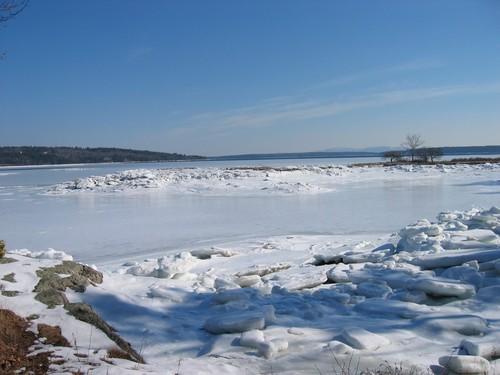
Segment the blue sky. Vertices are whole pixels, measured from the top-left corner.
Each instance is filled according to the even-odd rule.
[[[28,7],[16,18],[0,25],[0,51],[7,54],[0,62],[0,146],[30,145],[98,147],[105,146],[208,155],[251,153],[316,151],[334,148],[358,148],[384,145],[399,146],[407,134],[418,133],[431,146],[481,145],[500,144],[500,2],[493,0],[316,0],[225,0],[172,1],[166,0],[31,0]]]

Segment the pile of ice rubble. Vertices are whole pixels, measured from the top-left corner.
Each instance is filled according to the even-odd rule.
[[[229,191],[233,193],[258,192],[265,194],[318,193],[331,191],[332,183],[345,182],[350,178],[359,181],[363,179],[398,178],[409,177],[413,175],[424,176],[438,176],[444,173],[457,173],[487,171],[500,169],[500,164],[465,165],[402,165],[385,167],[379,166],[352,167],[339,165],[314,165],[292,166],[279,168],[265,167],[213,168],[189,168],[147,169],[130,170],[99,176],[92,176],[58,184],[51,187],[47,190],[46,194],[63,194],[87,192],[96,192],[107,193],[140,191],[144,189],[152,189],[167,190],[171,192],[211,193],[224,193]]]
[[[306,173],[330,176],[345,173],[347,167],[335,166],[326,166],[324,167],[305,167],[300,169],[296,167],[279,168],[279,169],[265,167],[251,168],[185,168],[181,169],[131,170],[99,176],[93,176],[63,183],[52,186],[46,193],[51,194],[57,194],[83,192],[117,192],[132,191],[144,189],[169,189],[173,191],[179,190],[197,193],[206,193],[212,191],[232,191],[249,188],[253,189],[254,185],[247,186],[241,182],[247,182],[257,181],[262,192],[292,193],[296,192],[321,191],[319,187],[300,182],[296,177],[298,170],[300,175]],[[294,180],[287,182],[286,175]]]
[[[237,338],[225,350],[230,351],[235,342],[240,346],[249,348],[264,358],[278,358],[307,351],[300,343],[315,328],[329,333],[333,339],[324,343],[324,350],[337,355],[364,355],[375,352],[381,357],[395,351],[410,351],[422,361],[438,359],[439,364],[451,372],[462,374],[486,374],[500,356],[500,208],[493,207],[488,211],[448,212],[440,213],[435,223],[421,220],[400,230],[389,242],[376,246],[366,242],[336,247],[334,243],[310,245],[300,256],[292,249],[265,244],[251,253],[218,248],[186,252],[140,263],[129,263],[121,272],[129,275],[154,277],[168,281],[153,285],[148,292],[150,297],[164,299],[174,304],[185,303],[197,306],[206,318],[198,327],[213,335],[232,335]],[[200,352],[214,354],[213,345]],[[428,354],[418,355],[420,349]],[[191,285],[183,289],[177,285]]]

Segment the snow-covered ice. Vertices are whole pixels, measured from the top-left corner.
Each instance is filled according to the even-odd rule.
[[[332,366],[359,361],[359,370],[374,369],[385,363],[458,373],[498,373],[500,333],[500,202],[494,200],[500,192],[500,165],[462,166],[419,166],[350,168],[343,166],[322,166],[236,169],[202,168],[158,170],[144,169],[81,179],[43,187],[4,186],[1,190],[13,193],[0,202],[16,223],[26,220],[25,232],[38,231],[45,225],[28,219],[26,204],[35,216],[42,211],[71,221],[64,211],[70,207],[85,212],[92,206],[99,226],[111,225],[93,232],[95,222],[81,229],[88,234],[74,237],[63,228],[47,228],[65,239],[64,249],[14,249],[8,240],[19,241],[22,237],[3,230],[13,227],[4,217],[1,225],[14,263],[0,266],[0,279],[13,272],[16,282],[1,280],[3,291],[19,291],[16,297],[1,296],[2,305],[22,315],[39,314],[38,321],[61,326],[67,339],[78,336],[78,348],[90,348],[98,353],[112,346],[108,338],[67,315],[59,305],[52,310],[33,300],[37,269],[72,259],[64,250],[72,249],[71,241],[78,241],[77,260],[92,261],[95,268],[104,272],[103,284],[89,285],[84,293],[67,292],[69,301],[88,303],[145,357],[147,364],[131,364],[122,359],[111,367],[97,358],[93,365],[81,364],[81,370],[96,374],[191,373],[253,374],[258,373],[306,374],[331,373]],[[156,203],[164,209],[165,196],[173,196],[193,218],[192,226],[183,224],[184,246],[162,246],[163,234],[152,235],[141,222],[161,221],[154,229],[167,228],[162,218],[170,212],[152,210]],[[446,195],[447,210],[437,203],[435,212],[425,218],[411,212],[412,220],[398,213],[387,222],[400,224],[382,231],[389,224],[373,224],[386,219],[386,210],[399,212],[390,198],[403,188],[406,199],[414,199],[412,206],[433,207],[436,199]],[[326,211],[294,218],[294,205],[313,197],[313,208],[331,204]],[[239,209],[247,213],[249,205],[259,208],[261,215],[223,219],[228,210],[210,211],[223,206],[227,197],[231,209]],[[353,229],[324,230],[324,219],[339,217]],[[351,199],[366,199],[344,203],[363,214],[353,216],[333,197],[340,192]],[[139,215],[128,218],[146,232],[136,238],[129,235],[125,213]],[[78,367],[74,348],[64,348],[58,352]],[[208,214],[210,232],[203,230],[202,215]],[[202,233],[195,241],[189,241],[190,232]],[[210,231],[222,224],[229,226],[218,233]],[[16,213],[10,199],[16,200],[21,209]],[[273,207],[280,210],[279,215],[268,217]],[[310,229],[297,230],[299,221]],[[109,246],[111,237],[119,245]],[[143,240],[145,248],[137,254]],[[75,220],[85,226],[87,220]],[[99,217],[101,209],[107,220]]]

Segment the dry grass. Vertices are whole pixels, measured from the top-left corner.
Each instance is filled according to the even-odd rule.
[[[2,329],[0,332],[0,373],[6,375],[24,373],[19,370],[24,369],[35,375],[42,375],[47,373],[50,362],[49,363],[50,352],[42,353],[32,356],[27,356],[30,352],[29,349],[39,337],[32,332],[27,331],[29,324],[26,320],[18,316],[9,310],[0,309],[0,325]]]

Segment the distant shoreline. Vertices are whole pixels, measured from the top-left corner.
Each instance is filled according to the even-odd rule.
[[[229,161],[252,161],[324,159],[380,159],[380,161],[353,163],[351,165],[383,165],[410,164],[406,161],[390,162],[384,160],[384,153],[355,151],[317,152],[287,153],[248,154],[205,157],[196,155],[185,155],[174,153],[165,153],[135,150],[111,148],[47,147],[22,146],[24,147],[0,147],[0,168],[7,168],[67,166],[106,165],[125,163],[150,163],[183,162],[214,161],[220,162]],[[469,147],[441,147],[445,159],[457,155],[457,159],[433,162],[441,164],[498,162],[500,153],[500,146],[473,146]],[[495,157],[488,158],[489,154]]]
[[[500,157],[492,158],[474,157],[472,158],[459,158],[445,161],[425,162],[398,161],[388,162],[389,161],[374,162],[354,163],[347,165],[352,167],[375,166],[386,166],[409,165],[447,165],[470,164],[477,164],[496,163],[500,163]]]

